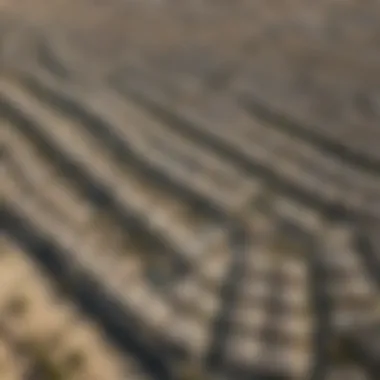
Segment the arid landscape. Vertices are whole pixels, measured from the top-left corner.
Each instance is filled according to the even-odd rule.
[[[232,1],[192,0],[109,0],[4,0],[0,2],[0,122],[4,144],[1,150],[4,231],[0,245],[0,380],[377,380],[380,369],[380,1],[313,1],[301,0]]]

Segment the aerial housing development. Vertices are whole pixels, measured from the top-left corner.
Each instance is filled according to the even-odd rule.
[[[1,169],[4,226],[0,244],[0,376],[1,380],[229,380],[274,379],[301,380],[377,380],[380,370],[380,53],[375,43],[380,39],[380,8],[375,2],[366,9],[353,1],[315,6],[304,0],[285,0],[282,6],[271,0],[260,6],[241,0],[232,5],[196,1],[123,3],[113,0],[105,5],[84,0],[40,2],[6,1],[0,4],[0,123],[2,132]],[[359,22],[366,17],[366,28]]]

